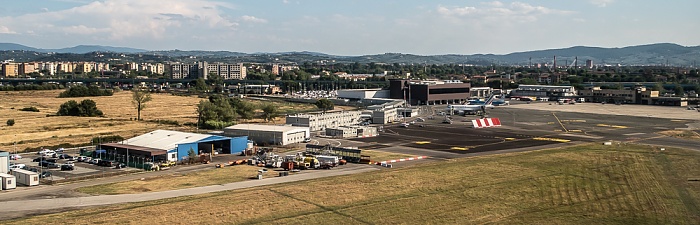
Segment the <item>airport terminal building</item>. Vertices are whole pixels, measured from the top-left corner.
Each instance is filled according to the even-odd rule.
[[[329,128],[336,128],[342,126],[348,126],[355,125],[360,123],[361,111],[338,111],[336,112],[314,113],[303,114],[289,115],[286,118],[286,124],[299,127],[307,127],[311,131],[320,131]]]
[[[433,81],[411,80],[396,79],[394,80],[390,80],[390,98],[395,99],[406,99],[410,105],[428,105],[451,104],[460,104],[465,102],[469,99],[471,84],[457,81]]]

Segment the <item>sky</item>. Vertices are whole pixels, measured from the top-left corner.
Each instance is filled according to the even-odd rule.
[[[401,53],[425,55],[452,54],[497,54],[578,46],[619,47],[657,43],[674,43],[686,46],[700,46],[700,0],[653,1],[649,0],[528,0],[512,1],[428,0],[252,0],[245,1],[205,0],[10,0],[0,2],[0,42],[21,44],[39,48],[61,48],[79,45],[102,45],[157,50],[220,50],[251,53],[266,52],[310,51],[338,55],[358,55],[392,53]]]

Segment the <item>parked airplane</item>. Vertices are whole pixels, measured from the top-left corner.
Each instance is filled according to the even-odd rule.
[[[482,110],[486,108],[490,108],[493,109],[494,107],[493,103],[495,99],[496,95],[492,95],[484,102],[480,104],[459,105],[448,105],[446,110],[448,111],[452,111],[457,112],[461,111],[465,112],[470,111],[477,111]]]

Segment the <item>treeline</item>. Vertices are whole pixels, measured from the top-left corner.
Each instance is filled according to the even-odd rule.
[[[0,91],[17,91],[36,90],[50,90],[63,89],[64,87],[63,85],[55,84],[41,84],[43,85],[35,84],[28,84],[26,85],[15,85],[17,86],[10,85],[6,85],[0,86]]]
[[[113,91],[108,89],[102,90],[99,87],[95,86],[84,86],[80,85],[78,86],[74,86],[65,91],[61,93],[60,92],[59,98],[82,97],[105,96],[111,96],[113,95]]]
[[[59,109],[56,115],[63,116],[70,116],[91,117],[102,116],[103,112],[97,108],[96,104],[93,100],[85,99],[79,103],[74,100],[71,100],[62,104]]]
[[[250,103],[237,98],[228,98],[221,95],[213,95],[215,96],[210,96],[208,101],[201,101],[198,105],[197,111],[199,116],[199,126],[208,129],[220,129],[229,126],[234,125],[237,120],[242,119],[252,119],[255,114],[256,106]]]

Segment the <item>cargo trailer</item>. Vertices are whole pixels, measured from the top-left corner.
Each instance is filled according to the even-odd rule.
[[[0,179],[2,182],[1,189],[4,190],[15,189],[16,187],[16,180],[15,176],[7,174],[1,173],[0,174]]]
[[[13,174],[16,178],[17,183],[22,184],[28,186],[35,186],[39,185],[39,174],[30,171],[19,169],[13,170]]]

